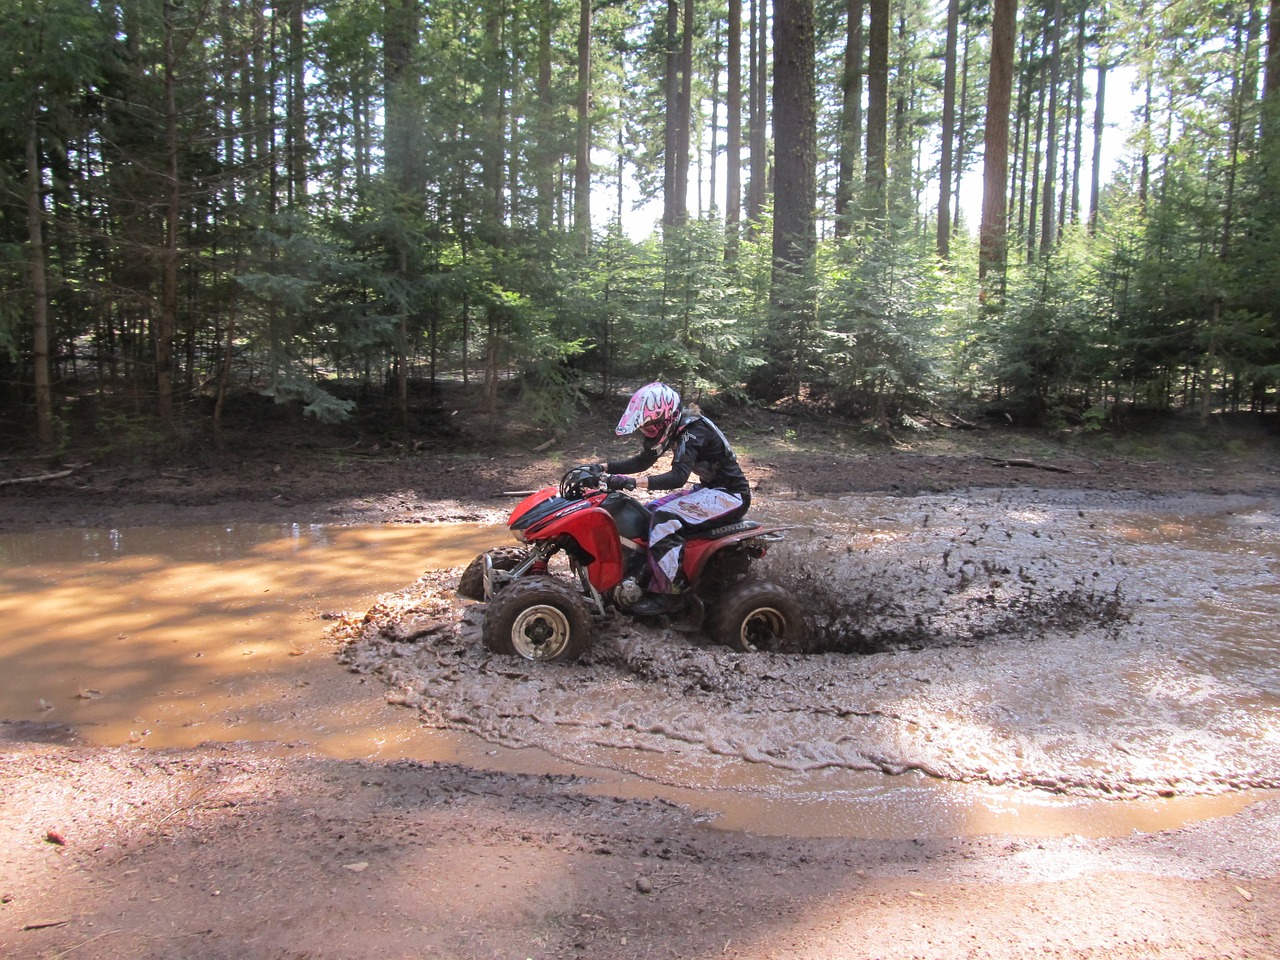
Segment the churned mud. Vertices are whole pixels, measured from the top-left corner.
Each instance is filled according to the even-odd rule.
[[[1091,796],[1164,797],[1280,786],[1280,651],[1271,629],[1280,616],[1276,578],[1280,520],[1269,502],[1249,497],[1130,498],[1058,492],[982,491],[905,499],[853,498],[769,504],[770,516],[796,526],[759,571],[803,595],[815,628],[809,649],[748,656],[710,645],[705,637],[614,616],[598,625],[595,647],[579,664],[551,667],[488,654],[479,638],[479,606],[453,596],[457,570],[430,574],[348,626],[343,661],[386,682],[389,700],[419,711],[430,725],[469,731],[500,745],[538,748],[575,763],[611,766],[687,788],[733,781],[743,762],[780,772],[793,787],[839,772],[923,773],[933,778]]]

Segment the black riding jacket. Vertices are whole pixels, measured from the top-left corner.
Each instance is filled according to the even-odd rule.
[[[746,507],[750,502],[750,486],[727,439],[711,420],[700,414],[685,412],[682,416],[670,441],[664,445],[645,443],[644,449],[633,457],[606,464],[607,472],[626,474],[643,471],[653,466],[661,454],[670,449],[673,455],[671,468],[668,472],[648,477],[648,487],[654,490],[675,490],[685,485],[693,474],[703,486],[722,490],[739,495]]]

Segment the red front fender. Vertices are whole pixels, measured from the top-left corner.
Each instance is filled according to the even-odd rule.
[[[528,543],[573,541],[591,558],[586,564],[589,582],[601,593],[608,591],[622,580],[624,569],[622,549],[613,517],[589,498],[576,502],[548,517],[535,519],[516,536],[523,536]],[[508,522],[512,527],[543,503],[559,494],[556,488],[548,487],[527,498],[512,511]]]
[[[574,516],[573,530],[566,530],[584,551],[594,558],[587,566],[588,579],[595,589],[603,593],[615,587],[622,580],[624,569],[622,550],[613,516],[601,508],[595,507]]]

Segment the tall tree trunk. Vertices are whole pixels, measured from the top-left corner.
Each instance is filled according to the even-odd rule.
[[[838,149],[839,160],[834,214],[836,237],[848,236],[852,230],[853,204],[856,173],[862,153],[862,61],[864,45],[863,18],[864,0],[847,0],[845,49],[842,70],[840,129]]]
[[[384,152],[386,173],[394,190],[401,195],[400,202],[406,202],[416,192],[413,168],[415,109],[418,82],[413,62],[418,41],[419,0],[386,0],[383,21],[383,74],[385,114]]]
[[[484,0],[485,35],[483,56],[485,65],[484,90],[482,94],[484,105],[482,122],[481,167],[480,174],[482,189],[480,201],[483,238],[491,244],[497,244],[505,226],[505,204],[504,200],[505,162],[507,155],[507,110],[508,56],[505,29],[508,11],[506,0]]]
[[[304,11],[306,0],[288,0],[289,29],[288,52],[289,59],[286,134],[286,143],[288,178],[288,201],[290,206],[304,204],[307,192],[305,89]]]
[[[268,150],[267,132],[269,125],[267,101],[264,91],[268,89],[270,77],[268,64],[270,59],[267,44],[267,23],[262,0],[253,0],[251,15],[251,37],[248,42],[250,63],[241,74],[240,109],[249,122],[243,124],[241,150],[246,170],[256,171],[259,176],[251,177],[245,187],[245,198],[252,204],[263,200],[266,196],[267,186],[263,174],[267,165]]]
[[[983,208],[979,242],[979,277],[983,283],[982,296],[989,304],[993,281],[1003,287],[1003,278],[1007,262],[1007,209],[1008,141],[1017,12],[1017,0],[994,0],[991,59],[986,108],[986,126],[984,140]]]
[[[689,172],[691,165],[691,153],[690,142],[692,122],[692,97],[694,4],[693,0],[684,0],[681,22],[679,66],[680,80],[676,126],[676,143],[677,147],[676,178],[677,222],[684,223],[688,217]]]
[[[48,452],[54,445],[54,436],[49,356],[48,291],[43,234],[43,178],[39,152],[39,137],[36,108],[32,107],[25,147],[25,160],[27,171],[27,222],[29,243],[28,260],[32,298],[33,342],[33,379],[35,392],[37,437],[40,447]]]
[[[394,190],[392,214],[407,223],[420,216],[422,205],[422,179],[418,161],[416,111],[419,98],[419,78],[414,64],[419,40],[419,0],[386,0],[383,23],[385,126],[384,147],[387,176]],[[408,303],[400,305],[394,341],[397,409],[398,422],[402,427],[408,425]],[[416,261],[411,255],[403,228],[395,231],[390,253],[401,281],[410,285],[416,278]]]
[[[1145,84],[1145,90],[1142,108],[1142,150],[1140,157],[1139,189],[1138,194],[1140,210],[1145,214],[1150,193],[1151,171],[1151,157],[1148,145],[1153,142],[1151,127],[1153,118],[1154,88],[1152,79],[1148,77]]]
[[[765,0],[750,0],[751,40],[750,47],[751,69],[749,83],[749,133],[750,167],[746,204],[746,216],[754,228],[762,216],[768,192],[768,145],[766,136],[768,87],[769,82],[768,71],[767,16]]]
[[[1093,126],[1093,153],[1091,171],[1090,202],[1088,221],[1088,228],[1091,235],[1096,234],[1100,202],[1103,132],[1105,119],[1105,96],[1108,65],[1104,59],[1097,65],[1097,87],[1095,97],[1095,108]]]
[[[1280,98],[1280,0],[1274,0],[1269,6],[1266,60],[1265,64],[1263,97],[1265,101],[1274,104],[1275,99]]]
[[[807,342],[812,338],[815,306],[810,278],[816,244],[816,111],[815,48],[813,0],[776,0],[774,22],[775,80],[773,110],[775,139],[788,147],[776,153],[771,301],[774,312],[774,335],[780,351],[790,351],[790,386],[797,391],[805,375]]]
[[[1260,135],[1261,139],[1260,154],[1263,158],[1263,183],[1260,200],[1268,205],[1274,201],[1276,194],[1277,155],[1280,151],[1280,0],[1272,0],[1269,8],[1267,38],[1263,84]]]
[[[1061,65],[1061,28],[1062,0],[1054,0],[1051,7],[1050,35],[1047,39],[1050,61],[1048,84],[1048,129],[1045,144],[1045,164],[1040,239],[1041,255],[1050,255],[1056,242],[1056,215],[1055,192],[1057,185],[1057,163],[1059,150],[1058,135],[1059,92]]]
[[[1246,114],[1251,112],[1251,106],[1260,99],[1259,86],[1263,79],[1261,73],[1264,68],[1259,62],[1259,52],[1264,59],[1266,55],[1265,45],[1262,38],[1264,15],[1256,3],[1251,0],[1248,6],[1244,56],[1244,62],[1240,64],[1243,99]],[[1252,147],[1256,140],[1256,127],[1249,125],[1241,128],[1241,142]]]
[[[709,122],[710,141],[707,153],[709,159],[708,192],[709,202],[706,208],[707,212],[713,214],[719,209],[717,200],[719,143],[720,129],[719,110],[721,103],[720,84],[722,64],[723,43],[721,34],[722,24],[720,17],[715,17],[714,23],[713,62],[710,97],[711,101],[711,112]],[[700,218],[703,214],[702,189],[703,178],[700,173],[698,192],[698,214]],[[699,150],[699,168],[701,172],[703,160],[702,151]]]
[[[1029,162],[1023,169],[1030,171],[1030,182],[1028,192],[1030,199],[1030,207],[1027,218],[1026,241],[1026,261],[1031,262],[1036,256],[1037,243],[1040,235],[1040,204],[1043,186],[1040,178],[1042,169],[1042,152],[1045,143],[1044,128],[1046,117],[1045,103],[1047,92],[1042,75],[1036,95],[1037,103],[1034,112],[1035,133],[1027,138],[1032,147]],[[1046,56],[1048,50],[1041,50]],[[1045,44],[1048,40],[1046,35]]]
[[[553,0],[540,0],[537,18],[537,121],[534,133],[536,154],[533,173],[535,188],[535,210],[536,228],[541,235],[549,235],[553,228],[556,205],[556,172],[559,156],[554,134],[555,124],[552,85],[552,58]]]
[[[890,75],[903,81],[894,85],[892,129],[893,135],[887,147],[888,187],[886,211],[897,210],[915,210],[920,208],[919,197],[913,186],[913,159],[920,151],[913,150],[908,113],[908,91],[913,87],[912,76],[913,66],[909,52],[914,40],[908,28],[905,13],[898,13],[896,27],[890,42],[890,53],[896,55],[891,64]]]
[[[1014,112],[1014,129],[1010,155],[1012,168],[1008,173],[1009,183],[1008,210],[1006,231],[1021,236],[1026,228],[1027,202],[1031,148],[1030,126],[1033,114],[1039,117],[1039,112],[1032,109],[1033,88],[1037,86],[1032,80],[1033,68],[1025,66],[1019,77]],[[1018,62],[1029,65],[1036,59],[1033,55],[1034,42],[1026,30],[1019,44]]]
[[[961,191],[961,184],[968,160],[969,134],[968,130],[969,100],[969,73],[971,41],[970,31],[966,29],[961,60],[959,101],[957,113],[956,154],[953,175],[953,196],[958,197]],[[961,223],[961,206],[958,202],[954,204],[953,219],[953,229],[959,230]]]
[[[666,4],[664,101],[664,167],[663,190],[664,209],[663,220],[664,229],[672,227],[681,222],[684,203],[679,190],[679,177],[680,69],[679,20],[680,0],[667,0]]]
[[[937,255],[944,260],[949,258],[949,251],[951,216],[951,181],[954,156],[959,0],[949,0],[947,11],[942,122],[941,136],[942,140],[939,178],[940,192],[937,216]]]
[[[1083,120],[1085,112],[1084,78],[1085,72],[1085,54],[1087,43],[1087,13],[1082,9],[1078,15],[1076,69],[1073,85],[1075,108],[1075,124],[1073,162],[1072,166],[1069,222],[1078,223],[1080,219],[1080,176],[1083,160]]]
[[[485,24],[484,56],[486,65],[485,89],[482,95],[485,104],[484,137],[481,160],[480,238],[495,248],[501,243],[505,225],[503,196],[504,176],[504,161],[507,154],[506,130],[507,58],[504,28],[507,12],[506,0],[485,0],[484,20]],[[504,325],[499,306],[491,303],[487,307],[487,337],[484,368],[483,410],[489,414],[496,413]]]
[[[742,107],[742,0],[728,0],[727,88],[726,95],[726,169],[725,258],[728,263],[736,260],[739,243],[739,224],[741,219]]]
[[[592,236],[590,196],[591,192],[591,162],[590,158],[591,136],[591,76],[592,14],[591,0],[579,0],[579,28],[577,44],[577,118],[575,162],[574,225],[581,238],[584,252],[589,248]]]
[[[157,413],[165,427],[171,431],[174,427],[173,364],[174,342],[177,322],[178,282],[178,235],[180,192],[178,173],[178,123],[176,98],[177,70],[175,60],[173,16],[176,8],[173,0],[165,0],[163,8],[164,18],[164,68],[163,72],[165,112],[164,153],[165,157],[165,237],[162,255],[161,300],[155,328],[155,381],[157,393]]]
[[[1226,180],[1224,189],[1223,216],[1219,249],[1219,259],[1226,262],[1231,252],[1233,223],[1235,214],[1236,184],[1243,140],[1248,134],[1245,128],[1246,105],[1253,102],[1256,89],[1249,75],[1249,65],[1254,53],[1254,39],[1252,23],[1248,27],[1237,19],[1235,38],[1237,70],[1233,77],[1229,139],[1230,148]]]
[[[873,224],[881,224],[887,216],[887,147],[890,10],[889,0],[870,0],[867,127],[866,136],[867,152],[866,175],[866,219]]]

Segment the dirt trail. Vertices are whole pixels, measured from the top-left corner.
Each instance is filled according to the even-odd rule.
[[[773,838],[719,832],[666,804],[596,798],[571,778],[494,775],[451,766],[379,765],[267,756],[233,747],[169,754],[10,745],[0,765],[3,792],[0,951],[7,957],[171,958],[616,957],[847,958],[1204,957],[1265,958],[1278,956],[1280,801],[1266,800],[1235,816],[1175,831],[1110,840],[1000,838],[870,841]]]

